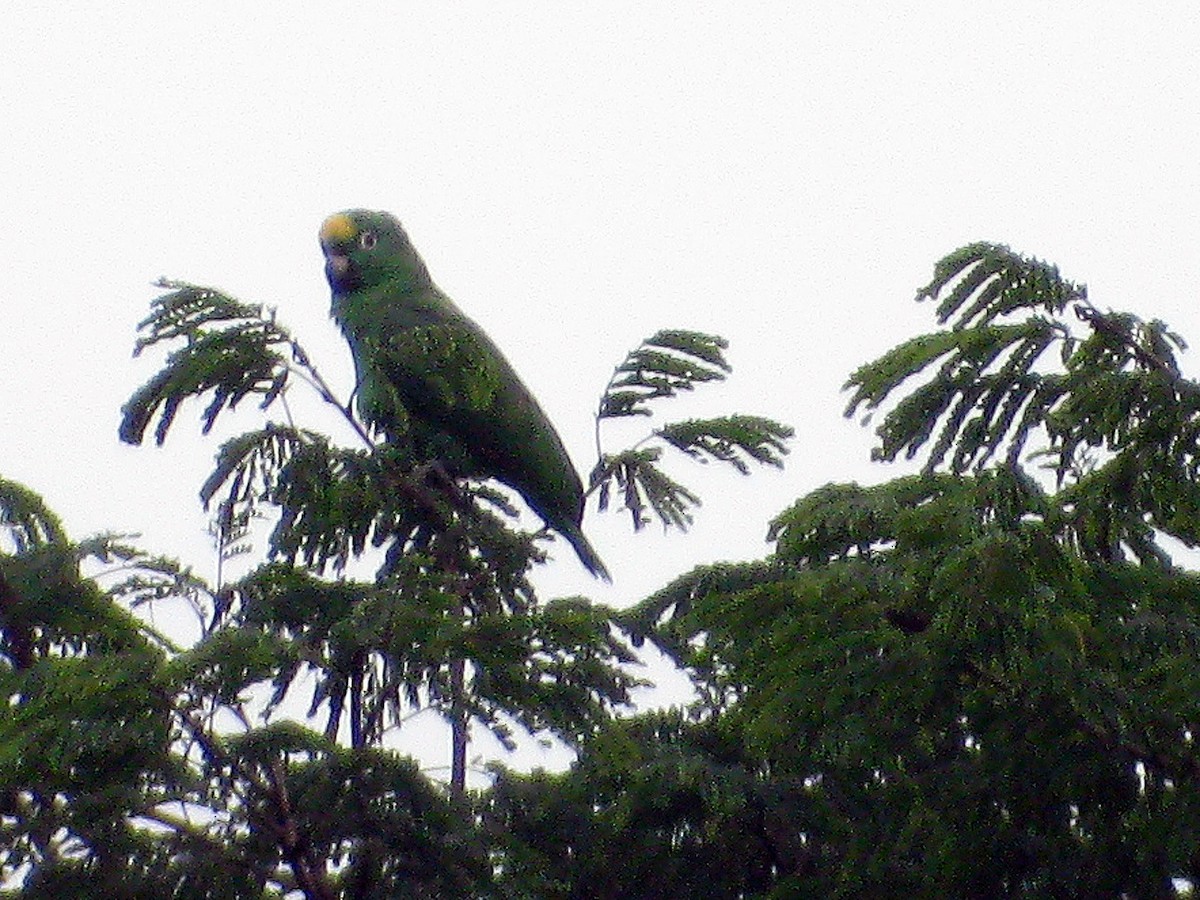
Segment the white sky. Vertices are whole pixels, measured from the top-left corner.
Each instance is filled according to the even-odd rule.
[[[348,354],[331,322],[315,230],[326,213],[355,205],[389,210],[401,217],[439,284],[493,335],[551,415],[584,474],[592,465],[591,411],[612,367],[636,341],[662,327],[687,327],[726,335],[735,372],[729,385],[700,392],[687,414],[760,413],[798,429],[787,471],[744,478],[695,465],[678,470],[706,501],[691,535],[630,534],[625,517],[589,515],[584,525],[616,578],[611,590],[592,583],[563,543],[542,580],[546,596],[577,592],[626,606],[701,561],[761,557],[767,520],[808,490],[832,480],[880,481],[897,473],[867,461],[872,434],[842,417],[841,385],[852,368],[932,324],[931,310],[910,301],[941,255],[972,240],[995,240],[1058,263],[1067,277],[1087,282],[1096,304],[1160,317],[1200,341],[1197,293],[1200,235],[1200,8],[1192,3],[1019,3],[920,3],[544,4],[33,4],[9,13],[0,34],[0,310],[0,473],[42,492],[76,538],[100,530],[141,531],[145,546],[214,571],[196,493],[221,438],[258,425],[254,407],[209,439],[198,438],[198,405],[184,410],[164,449],[122,447],[115,436],[121,403],[155,371],[155,359],[130,360],[131,345],[160,275],[219,285],[247,301],[272,303],[344,396],[352,386]],[[334,428],[333,420],[299,403],[308,424]]]

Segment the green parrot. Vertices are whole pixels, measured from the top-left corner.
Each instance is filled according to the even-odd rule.
[[[436,286],[400,223],[388,213],[356,209],[333,214],[322,223],[319,236],[332,295],[331,316],[340,326],[350,346],[357,376],[357,405],[362,419],[390,437],[415,435],[432,457],[452,459],[456,474],[493,477],[517,491],[546,524],[567,539],[588,571],[608,581],[608,572],[580,529],[585,501],[581,481],[554,427],[514,370],[485,332]]]

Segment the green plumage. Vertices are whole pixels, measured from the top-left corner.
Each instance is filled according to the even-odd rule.
[[[571,543],[587,570],[607,580],[607,571],[581,531],[584,497],[581,482],[554,427],[497,347],[433,282],[399,222],[386,212],[351,210],[328,217],[320,233],[332,295],[332,315],[349,341],[357,376],[357,405],[363,419],[389,436],[417,437],[423,449],[450,460],[454,469],[463,474],[496,478],[519,492],[536,514]]]

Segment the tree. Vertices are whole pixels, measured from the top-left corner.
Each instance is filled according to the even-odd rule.
[[[1170,550],[1199,544],[1196,479],[1200,386],[1182,375],[1175,354],[1183,343],[1161,323],[1098,309],[1052,266],[996,245],[972,244],[943,259],[918,298],[937,302],[939,329],[906,342],[851,375],[848,414],[880,415],[878,459],[921,458],[922,470],[877,485],[829,484],[794,502],[769,525],[775,552],[759,563],[703,565],[621,613],[574,598],[542,603],[524,577],[540,557],[539,536],[512,529],[504,499],[487,485],[448,482],[401,443],[342,448],[320,433],[277,422],[226,444],[203,494],[218,505],[224,536],[261,505],[279,510],[269,560],[243,580],[214,588],[111,537],[73,545],[33,494],[5,484],[0,500],[10,544],[0,561],[0,611],[9,705],[0,721],[3,876],[24,878],[27,893],[65,896],[100,885],[151,896],[541,896],[562,898],[748,896],[1172,896],[1200,874],[1198,765],[1200,577],[1172,561]],[[269,314],[209,290],[173,284],[156,305],[145,344],[183,339],[160,373],[126,406],[125,436],[137,437],[156,420],[160,439],[188,397],[210,395],[206,423],[251,394],[273,404],[298,376],[330,394],[306,356]],[[550,726],[579,750],[569,772],[520,775],[496,766],[490,789],[446,793],[380,743],[386,724],[413,700],[502,729]],[[731,417],[657,428],[651,444],[601,456],[593,481],[602,499],[620,498],[635,520],[687,521],[693,494],[658,469],[657,446],[738,462],[778,462],[785,430],[763,419]],[[631,352],[605,392],[597,420],[628,413],[725,372],[717,340],[669,331]],[[616,716],[631,679],[620,664],[641,641],[652,641],[692,675],[698,699],[690,709]],[[266,682],[277,705],[306,666],[315,671],[322,730],[283,720],[253,725],[242,698]],[[210,627],[195,648],[171,648],[122,607],[174,597],[197,604]],[[384,560],[375,578],[354,578],[348,569],[373,544]],[[89,559],[116,561],[120,573],[86,572]]]
[[[0,483],[0,521],[11,544],[0,560],[0,630],[8,703],[0,723],[0,780],[5,848],[0,854],[0,885],[19,880],[30,896],[277,897],[296,890],[308,897],[461,897],[487,894],[493,881],[488,849],[465,794],[466,727],[472,719],[509,743],[511,728],[549,729],[574,746],[596,731],[636,681],[622,665],[632,659],[605,609],[578,597],[541,602],[527,575],[543,559],[545,534],[514,530],[512,502],[489,484],[449,478],[439,461],[398,440],[377,441],[331,392],[300,346],[270,312],[196,285],[164,283],[137,349],[174,343],[161,369],[125,406],[120,436],[137,444],[152,424],[161,444],[187,400],[204,396],[203,429],[250,396],[269,409],[299,379],[341,410],[364,444],[350,449],[287,418],[227,441],[200,496],[215,505],[219,560],[243,551],[248,524],[264,508],[276,516],[264,562],[240,580],[210,586],[169,560],[154,558],[110,535],[73,545],[37,496],[16,484]],[[694,332],[663,331],[636,349],[614,374],[596,420],[649,414],[648,403],[725,376],[724,341]],[[647,437],[694,457],[709,456],[748,471],[744,458],[779,465],[790,430],[767,419],[737,416],[664,425]],[[592,486],[609,498],[614,485],[639,526],[654,512],[667,524],[685,525],[698,498],[657,468],[659,449],[645,447],[598,460]],[[383,742],[413,708],[441,710],[451,726],[454,765],[449,793]],[[204,621],[203,638],[192,647],[175,647],[129,611],[137,606],[186,602]],[[315,675],[309,717],[323,713],[324,727],[315,731],[278,713],[304,672]],[[362,579],[360,562],[377,549],[375,577]],[[269,689],[264,706],[249,699],[263,685]]]
[[[1177,879],[1194,880],[1198,874],[1196,723],[1200,712],[1196,662],[1200,630],[1200,578],[1170,562],[1166,540],[1197,546],[1197,425],[1200,421],[1200,386],[1181,376],[1173,351],[1183,343],[1161,323],[1099,310],[1052,266],[993,245],[975,244],[944,258],[917,299],[938,300],[939,331],[912,339],[852,375],[849,414],[880,409],[904,389],[878,425],[878,459],[925,454],[923,472],[873,487],[830,484],[797,501],[771,524],[777,550],[765,564],[698,569],[626,615],[631,632],[652,639],[689,669],[700,689],[697,727],[739,734],[749,757],[743,772],[761,790],[787,791],[799,810],[779,844],[798,851],[777,867],[778,895],[991,896],[1172,896]],[[692,833],[694,820],[678,814],[676,832]]]
[[[7,702],[0,718],[0,882],[21,881],[23,896],[231,898],[278,895],[297,888],[310,897],[333,897],[326,866],[339,863],[345,883],[372,885],[355,896],[464,896],[489,882],[483,847],[473,836],[469,818],[407,761],[375,749],[348,751],[290,722],[223,734],[213,724],[217,714],[244,719],[232,666],[261,670],[269,657],[250,635],[229,633],[182,653],[127,609],[173,597],[193,603],[213,600],[202,583],[170,561],[148,556],[109,535],[74,545],[38,496],[12,482],[0,482],[0,518],[7,544],[0,560],[0,650],[7,665],[0,672]]]
[[[300,378],[341,411],[362,440],[362,448],[341,448],[321,433],[276,423],[226,442],[200,495],[207,504],[224,491],[219,507],[227,517],[244,520],[265,504],[278,512],[268,549],[270,563],[222,591],[210,632],[224,642],[224,632],[254,632],[260,652],[272,653],[273,705],[281,701],[304,665],[318,675],[309,714],[326,707],[325,738],[338,738],[347,704],[350,746],[378,745],[387,726],[403,721],[406,706],[428,705],[444,713],[452,729],[452,790],[461,794],[465,786],[467,724],[474,719],[508,746],[511,721],[530,730],[549,729],[573,744],[592,731],[635,682],[620,665],[632,660],[610,628],[609,612],[576,597],[541,604],[526,573],[546,558],[537,543],[548,535],[510,530],[504,521],[516,512],[505,496],[489,484],[450,479],[438,460],[421,456],[429,441],[377,440],[331,392],[297,340],[260,306],[244,304],[215,289],[164,281],[167,292],[154,301],[136,349],[176,343],[162,368],[125,406],[120,437],[138,444],[156,417],[155,440],[163,442],[183,402],[210,394],[202,419],[207,432],[222,412],[255,395],[267,409],[283,397],[291,382]],[[680,330],[658,332],[618,365],[597,411],[597,433],[606,419],[652,415],[648,404],[723,378],[730,369],[721,338]],[[697,496],[659,470],[660,446],[642,446],[611,456],[601,453],[590,480],[605,507],[615,486],[639,528],[651,510],[667,525],[686,526]],[[790,429],[768,419],[742,415],[667,424],[646,436],[692,457],[717,459],[747,473],[747,460],[780,466]],[[385,555],[371,582],[346,580],[347,567],[370,549],[379,547]],[[222,664],[246,672],[238,657],[227,655]]]

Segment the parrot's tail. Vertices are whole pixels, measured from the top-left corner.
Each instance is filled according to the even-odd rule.
[[[568,521],[557,527],[560,533],[567,539],[574,549],[583,565],[592,575],[605,581],[611,583],[611,577],[606,567],[590,544],[579,526],[572,522]]]

